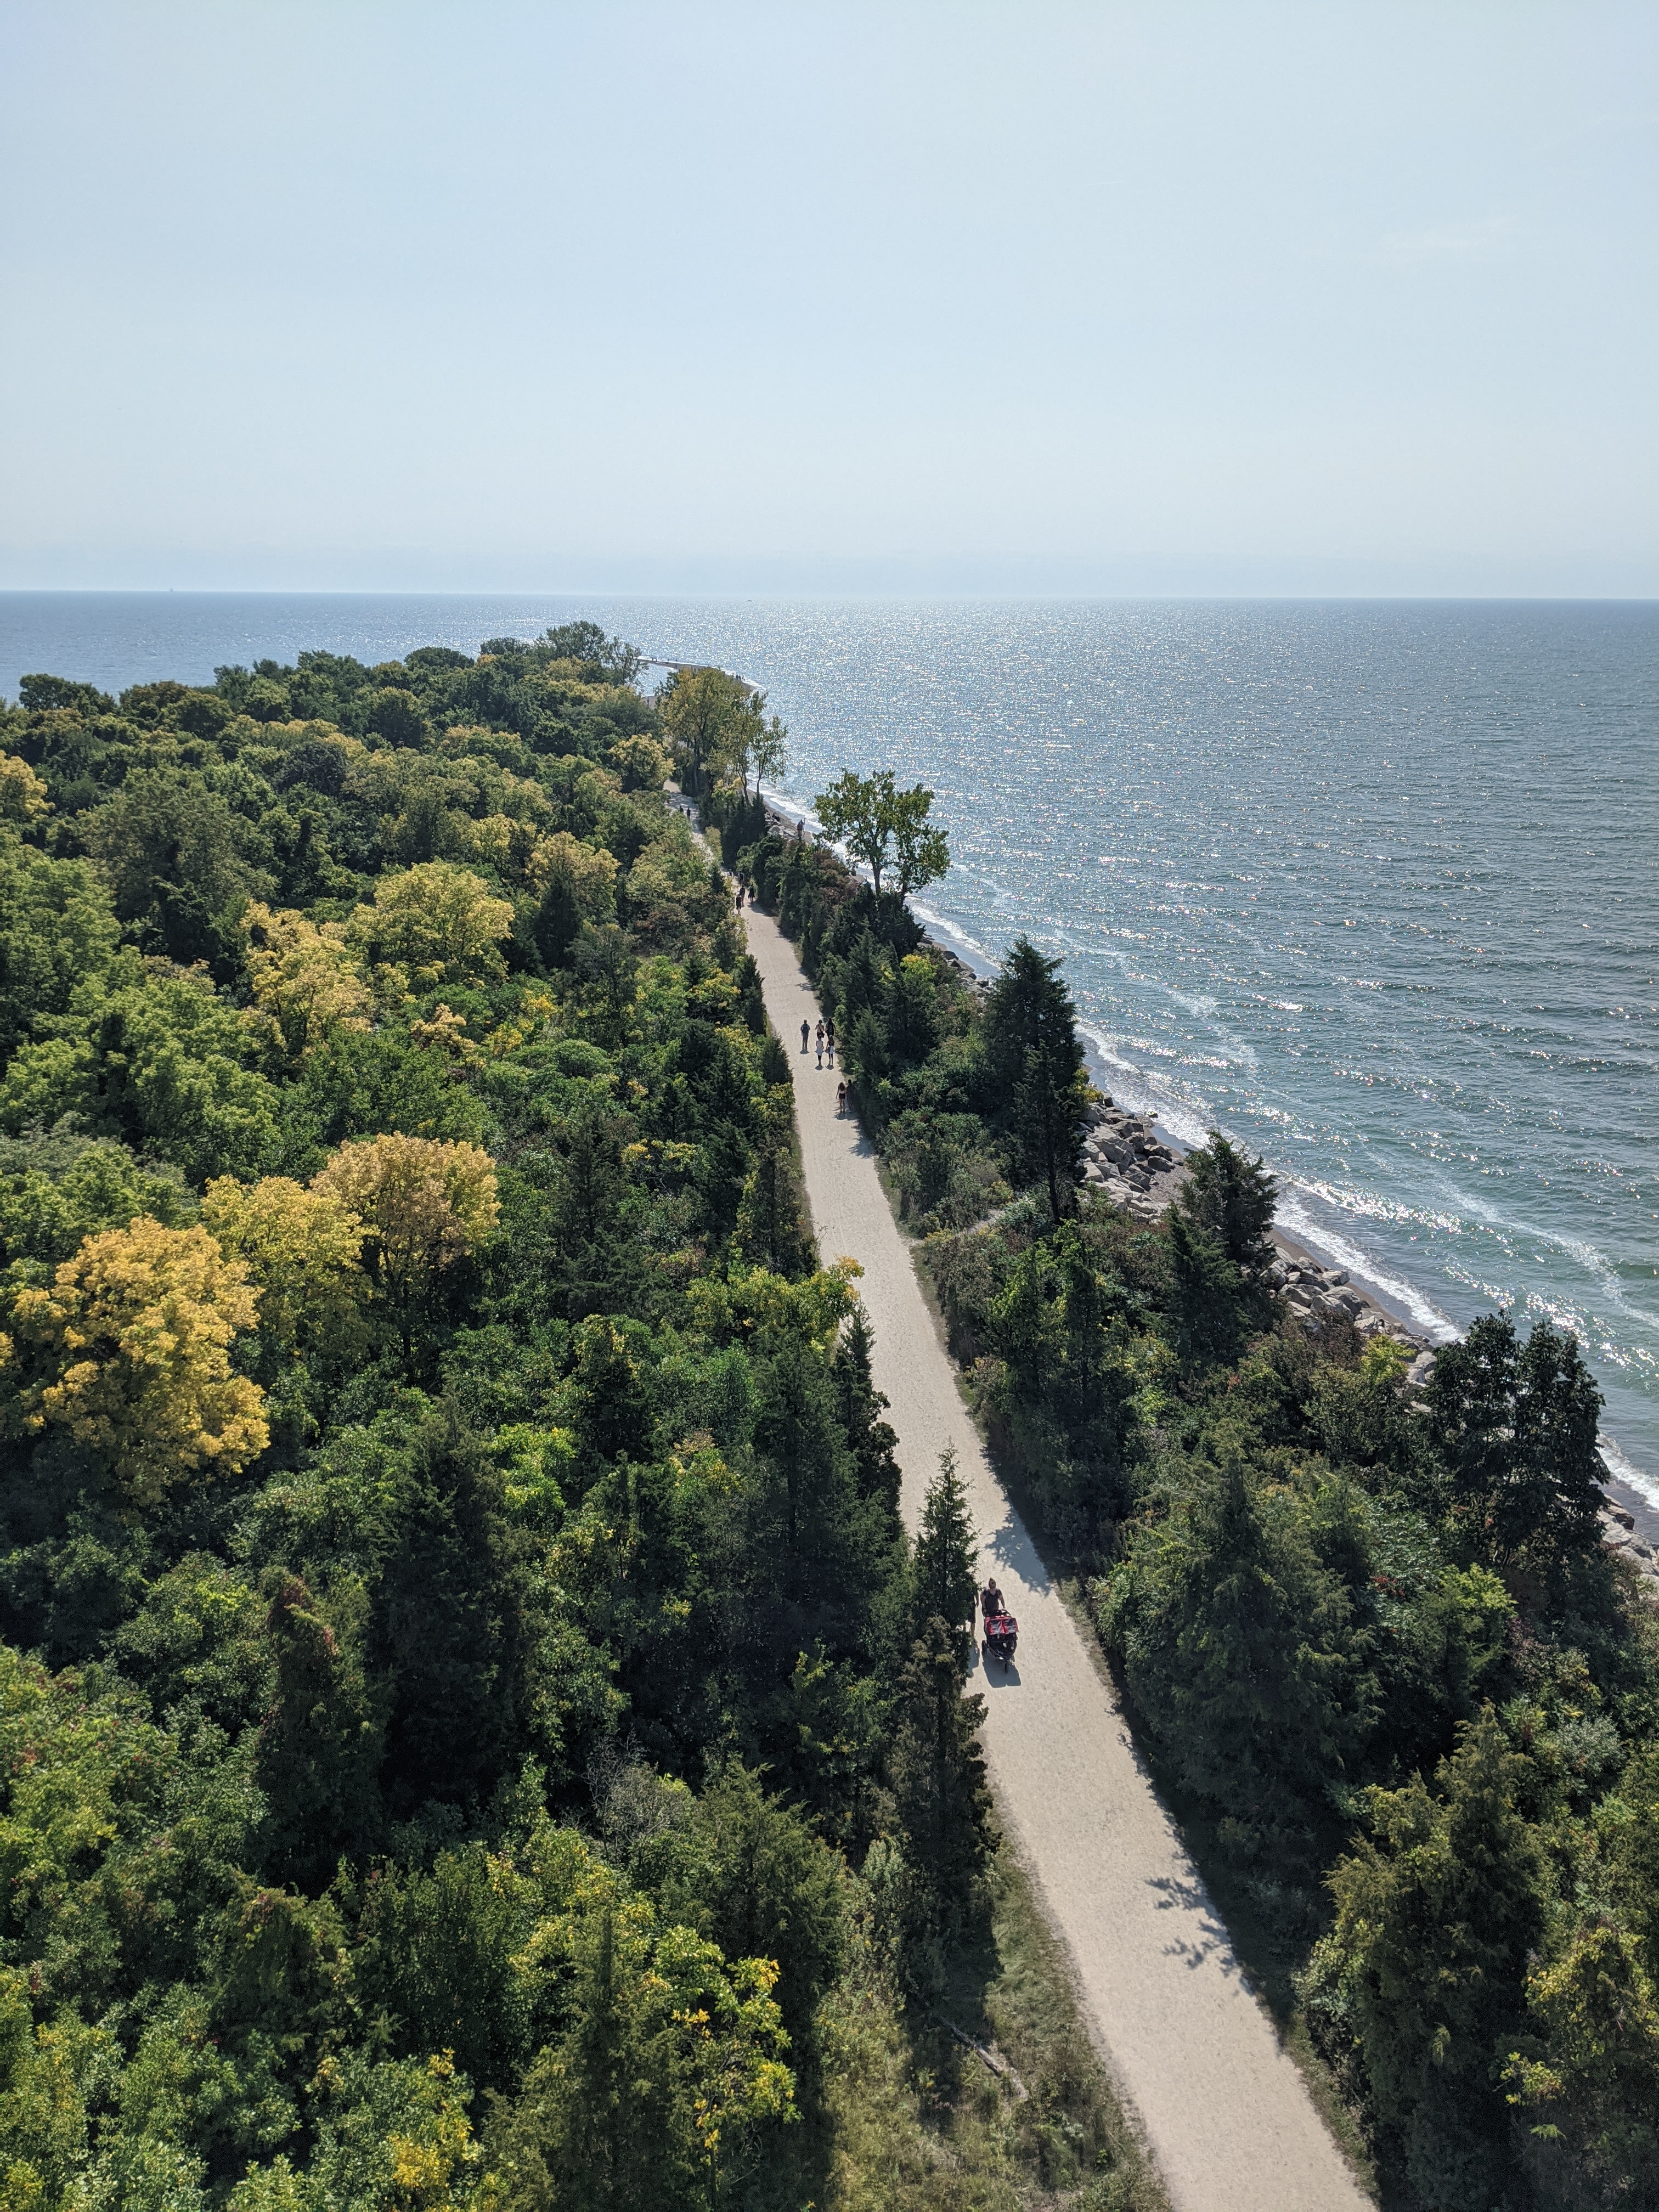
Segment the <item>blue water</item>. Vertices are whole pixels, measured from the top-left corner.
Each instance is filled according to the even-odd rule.
[[[120,684],[321,645],[375,661],[425,641],[463,645],[586,612],[661,655],[720,660],[763,684],[793,732],[786,793],[805,803],[842,767],[887,764],[936,788],[955,863],[922,902],[972,955],[990,959],[1020,929],[1060,953],[1110,1089],[1192,1139],[1214,1121],[1263,1153],[1283,1180],[1285,1223],[1366,1275],[1427,1328],[1459,1327],[1500,1299],[1576,1329],[1602,1382],[1616,1467],[1659,1503],[1659,615],[1653,604],[872,602],[74,595],[0,593],[0,693],[33,667]]]

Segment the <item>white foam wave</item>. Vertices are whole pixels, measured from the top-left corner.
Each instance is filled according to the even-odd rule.
[[[1638,1494],[1656,1508],[1659,1510],[1659,1478],[1632,1463],[1615,1443],[1603,1432],[1598,1438],[1598,1445],[1610,1475]]]

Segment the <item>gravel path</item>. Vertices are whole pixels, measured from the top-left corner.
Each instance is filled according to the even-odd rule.
[[[1279,2049],[1270,2020],[1248,1990],[1223,1926],[1140,1765],[1114,1695],[993,1474],[878,1178],[872,1149],[852,1118],[836,1117],[837,1075],[799,1050],[800,1022],[820,1012],[792,949],[767,915],[744,917],[772,1024],[791,1053],[807,1193],[822,1258],[854,1257],[865,1270],[860,1287],[875,1332],[875,1376],[898,1437],[905,1516],[913,1527],[943,1447],[954,1444],[981,1540],[981,1573],[994,1571],[1020,1626],[1017,1666],[977,1673],[988,1707],[984,1744],[999,1809],[1073,1963],[1090,2028],[1123,2098],[1141,2123],[1176,2212],[1361,2212],[1369,2203],[1317,2117],[1294,2062]]]

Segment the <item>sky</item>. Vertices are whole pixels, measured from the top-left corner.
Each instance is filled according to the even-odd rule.
[[[1659,6],[1150,0],[609,4],[404,0],[3,0],[0,36],[0,588],[1659,595]]]

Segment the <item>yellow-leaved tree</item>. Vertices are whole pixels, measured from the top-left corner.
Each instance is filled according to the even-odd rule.
[[[606,750],[605,757],[608,765],[620,777],[624,792],[660,791],[667,777],[671,764],[667,750],[653,738],[641,732],[622,738]]]
[[[349,1346],[356,1334],[359,1306],[368,1285],[360,1264],[365,1231],[360,1216],[331,1193],[307,1188],[291,1178],[274,1176],[246,1186],[228,1176],[208,1182],[202,1206],[201,1220],[225,1253],[244,1263],[258,1298],[259,1327],[264,1335],[290,1355],[311,1346],[337,1352]]]
[[[380,969],[401,971],[417,990],[495,978],[505,972],[500,944],[511,932],[514,914],[509,902],[493,895],[485,881],[472,872],[446,860],[433,860],[378,878],[373,903],[358,906],[347,927],[347,939]]]
[[[16,823],[29,823],[50,811],[47,785],[25,760],[15,756],[0,752],[0,819]]]
[[[348,947],[343,923],[314,924],[297,910],[276,910],[258,902],[249,904],[243,920],[247,939],[247,965],[253,1004],[244,1018],[249,1027],[267,1039],[290,1064],[321,1043],[333,1029],[362,1031],[369,1027],[374,1005]]]
[[[312,1190],[333,1199],[360,1218],[365,1232],[362,1263],[398,1316],[406,1359],[410,1351],[415,1316],[440,1274],[488,1239],[499,1214],[495,1163],[476,1145],[385,1133],[343,1146],[313,1180]]]
[[[207,1229],[171,1229],[141,1217],[130,1226],[88,1237],[73,1257],[59,1265],[52,1287],[21,1289],[11,1301],[11,1334],[0,1338],[0,1362],[16,1391],[13,1413],[27,1432],[58,1425],[100,1461],[108,1478],[135,1503],[151,1504],[179,1483],[239,1471],[264,1449],[269,1439],[263,1391],[230,1367],[229,1349],[235,1337],[256,1326],[256,1299],[241,1261],[226,1257]]]

